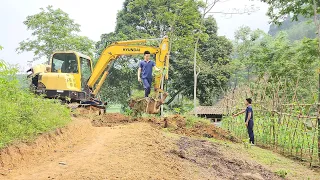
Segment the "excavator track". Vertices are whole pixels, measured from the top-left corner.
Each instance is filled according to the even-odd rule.
[[[97,101],[85,101],[87,102],[77,103],[73,103],[67,104],[67,107],[73,110],[79,109],[83,109],[88,110],[89,113],[96,113],[100,115],[105,114],[106,108],[106,103],[102,103],[102,101],[100,104],[96,104]]]

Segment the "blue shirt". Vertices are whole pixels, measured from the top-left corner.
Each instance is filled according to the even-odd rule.
[[[248,106],[246,109],[245,122],[247,121],[248,115],[250,111],[251,113],[250,121],[251,120],[253,120],[253,113],[252,106]]]
[[[141,69],[142,74],[142,78],[152,78],[152,69],[155,65],[155,62],[150,60],[148,63],[147,61],[143,60],[144,61],[140,61],[139,66]]]

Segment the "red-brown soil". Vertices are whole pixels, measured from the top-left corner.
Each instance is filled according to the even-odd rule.
[[[239,142],[239,140],[231,134],[224,130],[212,124],[208,124],[201,122],[196,122],[193,126],[189,127],[186,126],[187,121],[185,117],[178,115],[174,115],[163,118],[151,117],[153,118],[134,118],[130,117],[117,113],[112,113],[99,116],[95,116],[92,121],[92,125],[96,127],[110,127],[118,125],[136,122],[146,122],[157,128],[168,128],[170,132],[172,132],[187,136],[198,136],[223,140],[229,140],[235,142]]]
[[[111,114],[98,117],[96,116],[90,118],[84,117],[76,117],[68,127],[41,135],[34,143],[21,143],[2,150],[0,156],[1,160],[0,179],[21,179],[25,180],[61,179],[83,179],[87,180],[92,179],[203,179],[280,179],[276,175],[252,161],[226,155],[219,148],[217,144],[203,140],[199,140],[183,136],[173,136],[160,130],[165,124],[164,120],[155,118],[133,119],[117,114]],[[209,126],[199,125],[189,128],[185,128],[183,118],[176,117],[167,119],[167,127],[173,131],[192,136],[210,134],[214,137],[223,138],[228,134],[219,135],[219,129]]]

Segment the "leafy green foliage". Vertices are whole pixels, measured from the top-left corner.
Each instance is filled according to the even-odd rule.
[[[239,66],[235,75],[237,77],[240,75],[247,78],[246,81],[248,82],[257,78],[259,79],[269,77],[267,81],[276,83],[280,81],[285,82],[287,90],[286,94],[292,97],[296,93],[291,90],[296,87],[297,83],[301,88],[297,90],[300,92],[309,90],[304,89],[311,81],[315,86],[317,83],[317,69],[319,66],[319,54],[317,50],[317,40],[305,39],[291,43],[288,38],[287,34],[284,32],[279,33],[275,38],[258,30],[252,31],[247,27],[243,27],[236,33],[235,50],[235,56]],[[306,94],[300,93],[302,98],[307,98]]]
[[[0,147],[1,147],[18,140],[28,140],[32,137],[40,133],[60,127],[64,125],[71,120],[69,110],[60,104],[60,102],[53,100],[46,100],[36,96],[22,89],[16,75],[18,69],[8,66],[4,61],[0,61],[0,102],[1,100],[0,109],[0,115],[1,119],[0,124]]]
[[[194,127],[195,124],[200,122],[201,123],[209,125],[210,123],[210,121],[208,119],[204,118],[197,117],[192,115],[185,115],[186,123],[186,127],[189,128]]]
[[[283,178],[285,178],[287,174],[288,174],[286,170],[279,170],[275,172],[276,174]]]
[[[184,114],[188,113],[193,110],[194,106],[193,108],[193,101],[192,101],[187,98],[180,97],[182,98],[178,98],[178,100],[168,105],[169,107],[167,109],[172,112],[176,114]]]
[[[32,39],[29,38],[19,43],[19,46],[16,50],[20,53],[27,51],[34,51],[34,60],[38,60],[42,57],[49,59],[50,55],[55,51],[62,50],[75,50],[91,56],[93,55],[93,41],[86,37],[77,35],[76,33],[80,32],[80,25],[74,22],[74,20],[70,19],[69,15],[60,9],[55,9],[54,10],[52,6],[48,6],[46,9],[40,8],[41,12],[37,14],[33,15],[27,17],[24,23],[27,27],[27,29],[32,31]]]
[[[197,87],[198,91],[198,95],[197,97],[202,105],[211,105],[215,103],[220,96],[225,87],[226,87],[230,77],[230,62],[231,60],[230,56],[233,50],[233,46],[231,42],[225,37],[217,36],[217,26],[215,21],[212,17],[208,17],[210,18],[205,19],[204,24],[205,29],[204,33],[208,35],[208,38],[199,42],[199,50],[200,62],[199,60],[200,73],[198,77],[198,83]]]
[[[294,20],[298,20],[299,15],[309,18],[313,16],[314,16],[313,1],[314,0],[260,0],[270,5],[267,14],[271,19],[272,22],[276,23],[280,22],[282,18],[290,14],[293,14],[292,19]],[[320,11],[320,1],[315,0],[315,2],[317,6],[317,10],[316,10],[319,15]]]

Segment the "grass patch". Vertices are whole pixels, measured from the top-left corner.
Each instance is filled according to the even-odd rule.
[[[106,108],[106,113],[122,113],[121,104],[110,104],[112,105],[108,105],[107,110]]]
[[[287,174],[288,174],[286,170],[279,170],[274,173],[283,178],[285,178]]]
[[[11,68],[2,61],[0,61],[0,115],[1,119],[0,124],[0,148],[1,148],[13,142],[21,140],[29,140],[36,136],[37,134],[55,129],[64,125],[71,121],[70,110],[66,107],[61,105],[59,101],[44,99],[38,96],[32,94],[27,91],[22,89],[16,76],[17,69]]]
[[[198,117],[191,115],[184,115],[184,116],[186,120],[186,127],[189,128],[193,127],[196,123],[200,122],[208,125],[209,123],[210,125],[210,121],[209,120],[204,118]]]

